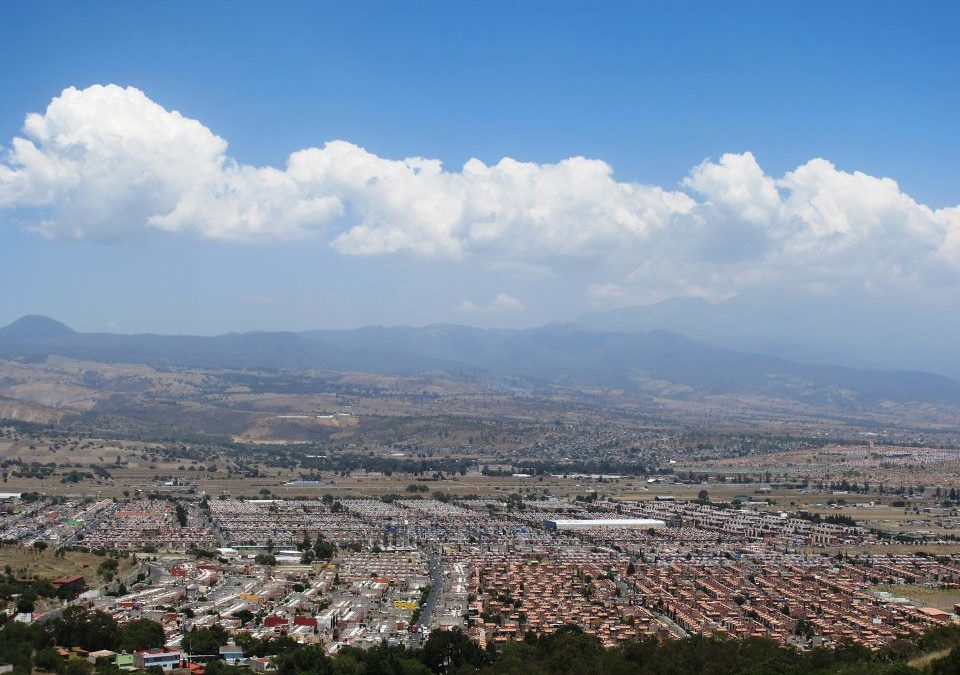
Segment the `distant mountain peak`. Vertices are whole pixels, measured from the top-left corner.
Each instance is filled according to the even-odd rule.
[[[74,331],[70,327],[63,323],[42,315],[26,315],[4,327],[0,328],[0,338],[16,340],[39,340],[57,338],[73,335]]]

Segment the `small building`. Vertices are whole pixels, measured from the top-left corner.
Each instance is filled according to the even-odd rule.
[[[134,666],[140,670],[145,670],[150,667],[154,666],[158,666],[165,671],[169,671],[180,666],[181,658],[181,652],[178,650],[153,649],[133,653]]]
[[[256,657],[250,659],[245,665],[255,672],[264,672],[274,670],[275,667],[271,659],[267,657]]]
[[[289,623],[287,619],[276,615],[272,615],[265,618],[263,622],[263,625],[268,628],[274,628],[280,626],[284,626]]]
[[[229,665],[236,665],[244,660],[244,653],[242,649],[235,644],[230,643],[222,646],[219,649],[220,657]]]
[[[940,619],[946,620],[950,620],[952,617],[951,613],[941,610],[937,608],[929,607],[918,608],[920,612],[928,616]]]
[[[117,655],[114,651],[106,649],[89,652],[87,656],[88,661],[92,664],[96,664],[99,661],[113,661]]]
[[[54,587],[59,590],[64,589],[72,593],[79,593],[84,590],[85,584],[85,578],[81,575],[74,575],[72,576],[67,576],[56,579],[51,582]]]

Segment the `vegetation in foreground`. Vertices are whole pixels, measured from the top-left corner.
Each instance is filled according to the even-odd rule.
[[[366,650],[347,648],[330,658],[319,646],[302,646],[285,637],[261,641],[243,633],[236,639],[248,655],[272,655],[279,675],[462,675],[470,672],[482,675],[769,675],[898,675],[920,674],[941,675],[960,673],[960,626],[935,629],[915,641],[899,641],[876,653],[856,644],[845,644],[833,649],[817,649],[802,653],[765,639],[738,640],[697,636],[679,640],[644,640],[604,649],[596,639],[571,626],[546,636],[528,635],[524,640],[495,649],[481,649],[458,630],[434,632],[421,649],[382,646]],[[131,651],[161,646],[164,638],[160,625],[148,620],[132,621],[121,629],[110,616],[73,606],[57,618],[41,624],[8,623],[0,631],[0,663],[12,664],[14,675],[28,675],[35,670],[67,675],[120,675],[112,661],[90,665],[84,658],[61,658],[53,647]],[[209,653],[228,640],[225,631],[218,626],[194,631],[184,643],[188,649],[193,642],[200,653]],[[204,664],[209,675],[248,675],[248,669],[214,661]]]

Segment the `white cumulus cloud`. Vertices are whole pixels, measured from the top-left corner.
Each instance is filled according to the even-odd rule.
[[[730,154],[696,165],[676,188],[617,181],[607,162],[576,156],[547,165],[505,158],[491,165],[472,158],[459,170],[446,170],[439,160],[425,158],[387,159],[342,140],[293,152],[283,167],[244,165],[228,155],[227,142],[198,121],[162,107],[134,88],[109,85],[65,90],[41,113],[32,113],[0,161],[0,208],[17,210],[17,220],[44,237],[113,240],[160,231],[211,239],[252,243],[316,237],[344,255],[406,255],[456,259],[475,258],[506,269],[547,271],[572,262],[599,270],[591,296],[607,301],[683,292],[722,298],[747,287],[772,283],[820,284],[905,282],[960,287],[960,207],[934,209],[915,200],[890,179],[841,170],[825,159],[813,159],[779,177],[766,174],[752,153]],[[523,305],[503,293],[491,305],[506,311]]]
[[[32,114],[0,166],[0,206],[38,209],[43,215],[33,225],[44,236],[111,239],[146,229],[191,233],[205,238],[244,241],[287,240],[334,228],[332,245],[343,253],[363,255],[405,252],[428,256],[456,257],[509,241],[511,247],[535,256],[543,251],[578,254],[592,247],[600,249],[666,224],[670,217],[693,208],[693,199],[682,193],[615,181],[607,163],[576,157],[549,166],[504,159],[492,167],[471,159],[460,172],[445,172],[439,160],[419,158],[387,160],[343,140],[292,153],[284,169],[243,165],[226,155],[227,142],[198,122],[163,108],[137,89],[110,85],[66,90],[52,101],[44,114]]]

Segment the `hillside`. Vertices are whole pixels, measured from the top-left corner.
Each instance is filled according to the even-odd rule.
[[[871,406],[893,401],[960,405],[960,384],[946,377],[922,372],[876,370],[797,362],[788,359],[715,347],[668,331],[628,332],[592,330],[572,325],[555,324],[528,330],[489,330],[451,325],[419,327],[380,327],[302,332],[258,332],[207,337],[76,333],[53,320],[30,316],[0,330],[0,358],[32,361],[55,355],[91,361],[205,368],[272,370],[320,369],[394,374],[438,371],[470,377],[482,373],[531,381],[600,386],[690,399],[723,394],[777,398],[838,407]]]

